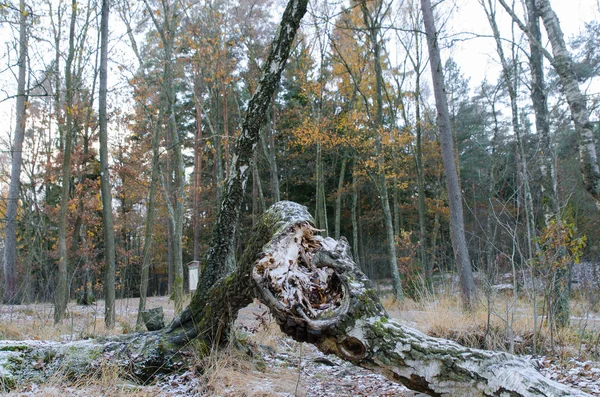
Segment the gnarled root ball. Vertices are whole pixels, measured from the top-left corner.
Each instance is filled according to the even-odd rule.
[[[252,278],[257,288],[259,297],[270,309],[283,332],[298,341],[316,343],[327,350],[334,349],[348,358],[361,359],[366,353],[366,348],[359,339],[346,335],[345,331],[363,314],[371,316],[375,314],[386,315],[373,290],[370,280],[357,268],[352,259],[348,242],[343,236],[339,241],[317,235],[318,231],[308,221],[295,225],[265,246],[259,258],[253,265]]]

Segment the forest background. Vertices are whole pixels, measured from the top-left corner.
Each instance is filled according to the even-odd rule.
[[[89,1],[0,2],[0,13],[4,40],[3,96],[2,178],[1,229],[15,219],[15,259],[11,264],[5,252],[2,292],[5,302],[56,301],[55,321],[62,321],[69,298],[88,303],[107,294],[105,254],[112,249],[105,234],[108,217],[103,212],[100,177],[110,174],[114,227],[114,288],[117,297],[171,294],[177,312],[181,310],[187,275],[185,264],[204,260],[231,159],[231,146],[237,137],[249,98],[255,90],[281,5],[267,1],[113,1],[108,46],[108,173],[102,172],[98,92],[101,70],[101,3]],[[308,206],[325,235],[348,237],[359,266],[385,290],[392,283],[394,296],[420,299],[434,293],[458,291],[457,269],[450,234],[450,217],[428,64],[429,60],[418,1],[354,3],[312,2],[255,151],[252,175],[229,264],[233,269],[253,224],[269,205],[285,198]],[[502,284],[540,301],[539,312],[561,327],[570,322],[568,298],[580,292],[593,312],[600,278],[597,206],[581,178],[577,135],[556,72],[545,62],[543,90],[548,99],[547,134],[540,133],[531,96],[534,87],[530,47],[526,37],[498,2],[482,0],[461,4],[447,0],[436,5],[457,162],[459,166],[467,243],[478,291],[490,296]],[[584,90],[596,139],[598,134],[598,76],[600,61],[598,3],[577,2],[586,18],[572,18],[573,12],[555,0],[558,17],[567,19],[568,42],[580,86]],[[16,126],[24,125],[23,158],[16,218],[7,217]],[[508,4],[524,21],[528,19],[521,3]],[[17,81],[22,68],[24,75],[20,95]],[[572,292],[573,280],[587,288]]]

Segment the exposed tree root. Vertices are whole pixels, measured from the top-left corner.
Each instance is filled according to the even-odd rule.
[[[468,348],[451,341],[430,337],[418,331],[401,325],[389,318],[378,298],[372,284],[353,262],[348,242],[343,238],[337,241],[316,235],[308,220],[294,226],[267,245],[252,269],[252,277],[257,287],[260,298],[271,310],[283,332],[297,340],[314,343],[321,350],[379,373],[414,390],[434,396],[586,396],[587,394],[545,378],[526,360],[509,354]]]

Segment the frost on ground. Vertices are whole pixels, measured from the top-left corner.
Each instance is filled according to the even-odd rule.
[[[37,397],[94,396],[212,396],[235,397],[243,396],[282,397],[294,396],[317,397],[415,396],[419,395],[387,379],[334,357],[324,355],[311,345],[298,343],[283,335],[269,315],[265,306],[253,304],[239,312],[236,330],[240,338],[248,341],[250,355],[233,347],[198,361],[196,365],[184,373],[161,377],[155,384],[144,386],[138,385],[117,373],[108,365],[101,372],[100,379],[86,379],[74,382],[58,377],[45,384],[23,384],[7,396]],[[40,326],[51,321],[51,311],[47,307],[25,306],[20,310],[16,307],[0,307],[0,333],[4,339],[14,339],[5,333],[12,330],[16,339],[34,339],[75,340],[86,337],[94,331],[106,332],[102,327],[102,308],[101,303],[93,307],[74,306],[70,308],[73,321],[65,324],[64,329],[45,331]],[[545,357],[538,357],[534,361],[545,376],[600,397],[600,363],[570,359],[562,361]],[[135,301],[120,301],[117,305],[117,314],[120,321],[118,332],[128,332],[135,323]],[[164,306],[168,317],[172,317],[172,305],[166,297],[150,298],[149,307]],[[38,341],[34,343],[49,343]]]
[[[542,357],[537,359],[539,371],[549,378],[587,392],[596,396],[600,396],[600,363],[589,361],[580,361],[572,358],[564,361],[555,360],[549,357]]]

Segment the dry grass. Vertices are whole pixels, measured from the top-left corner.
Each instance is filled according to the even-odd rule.
[[[406,299],[402,302],[396,302],[389,298],[384,299],[384,305],[391,315],[416,328],[430,335],[454,340],[464,345],[472,347],[508,351],[510,347],[511,331],[514,344],[514,352],[520,354],[531,354],[533,350],[534,323],[532,299],[526,296],[518,296],[515,302],[511,291],[492,295],[489,304],[486,297],[480,295],[470,313],[463,311],[459,294],[428,294],[418,301]],[[541,298],[538,302],[538,333],[537,352],[544,354],[555,354],[565,358],[579,356],[598,360],[598,351],[593,349],[593,339],[599,329],[598,313],[593,311],[586,302],[576,299],[571,300],[571,313],[573,317],[570,327],[554,331],[552,336],[548,324],[542,315]],[[552,352],[552,338],[554,342],[554,352]]]
[[[135,326],[139,301],[136,297],[130,299],[118,299],[115,305],[116,324],[114,329],[108,330],[104,323],[104,301],[99,301],[92,305],[86,306],[78,305],[73,302],[69,303],[66,317],[61,324],[54,325],[52,304],[34,304],[9,306],[0,304],[0,339],[25,340],[43,340],[62,341],[122,334],[135,331]],[[150,297],[145,307],[162,307],[165,314],[166,321],[170,321],[174,316],[174,304],[166,297]]]
[[[431,335],[455,340],[465,345],[500,350],[509,350],[507,323],[513,326],[516,353],[531,353],[533,325],[531,300],[521,296],[514,304],[510,294],[495,294],[488,311],[488,301],[481,297],[471,312],[463,312],[458,294],[427,294],[418,301],[407,299],[400,303],[384,298],[384,305],[390,314],[405,323]],[[262,354],[256,354],[253,358],[233,346],[197,359],[196,371],[190,376],[198,381],[198,396],[255,396],[272,397],[284,395],[306,396],[306,388],[300,380],[299,370],[288,365],[281,366],[263,361]],[[0,339],[70,340],[131,332],[135,327],[138,299],[119,300],[116,305],[117,325],[112,331],[104,327],[104,307],[102,301],[93,306],[69,305],[69,316],[61,325],[53,326],[52,305],[46,304],[14,306],[0,306]],[[8,396],[117,396],[148,397],[172,395],[159,386],[138,386],[128,380],[114,367],[106,363],[99,375],[73,382],[58,374],[43,385],[20,385]],[[582,356],[598,360],[598,350],[589,349],[594,337],[600,339],[598,323],[588,320],[600,317],[593,307],[581,299],[572,299],[572,315],[580,319],[572,320],[572,326],[554,334],[555,354],[564,357]],[[241,336],[263,351],[272,351],[275,355],[282,351],[293,352],[301,349],[283,335],[264,307],[254,306],[240,311],[239,317],[248,333]],[[166,297],[149,298],[148,307],[162,306],[168,321],[173,317],[173,303]],[[542,323],[538,344],[547,355],[550,351],[550,336],[547,324]],[[486,329],[489,314],[490,328]]]
[[[220,396],[275,397],[284,394],[300,396],[305,395],[302,387],[298,383],[298,372],[286,367],[268,367],[259,359],[258,361],[249,359],[249,356],[236,349],[228,348],[212,354],[201,360],[199,364],[203,374],[203,386],[200,391],[202,396]]]
[[[12,392],[2,395],[7,397],[14,396],[38,396],[42,397],[91,396],[116,397],[120,396],[141,397],[157,397],[162,394],[151,387],[140,387],[131,382],[126,381],[117,367],[108,363],[104,363],[97,376],[89,376],[84,379],[74,380],[68,379],[65,375],[60,373],[56,374],[40,385],[29,382],[16,386]]]
[[[25,340],[45,340],[64,341],[127,333],[135,329],[138,299],[117,300],[116,307],[116,327],[112,330],[107,330],[104,324],[104,305],[102,301],[90,306],[81,306],[71,302],[68,307],[68,317],[61,324],[54,326],[52,304],[39,304],[8,306],[0,306],[0,339]],[[298,383],[298,371],[290,367],[267,365],[258,354],[255,359],[233,346],[197,359],[195,377],[200,377],[198,395],[207,396],[241,396],[272,397],[284,395],[305,395],[303,385]],[[5,396],[31,396],[54,397],[77,396],[112,396],[151,397],[179,395],[177,391],[165,391],[164,385],[140,386],[129,380],[116,367],[106,363],[99,374],[74,381],[59,374],[52,377],[41,385],[31,384],[18,384],[11,393],[0,395]],[[263,306],[263,310],[243,309],[244,323],[250,323],[252,332],[247,335],[248,340],[264,349],[278,350],[278,345],[285,338]],[[148,300],[147,308],[162,306],[167,322],[174,316],[173,303],[166,297],[153,297]]]

